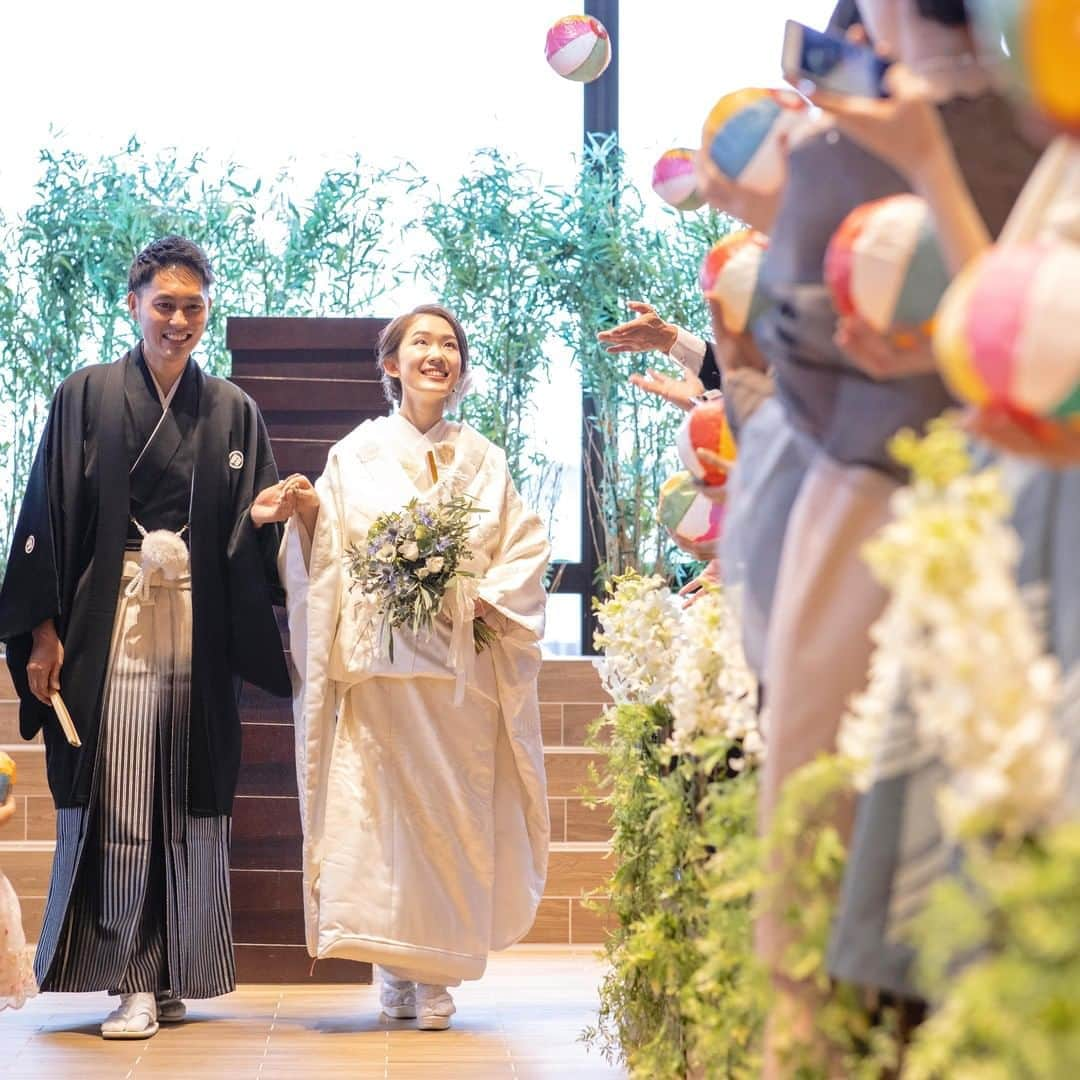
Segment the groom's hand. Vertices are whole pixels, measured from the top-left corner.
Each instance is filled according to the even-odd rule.
[[[294,496],[288,486],[289,481],[281,481],[264,489],[256,497],[251,506],[251,517],[256,528],[272,522],[284,522],[291,516],[295,508]]]

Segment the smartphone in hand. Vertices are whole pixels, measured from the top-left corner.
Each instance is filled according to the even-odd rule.
[[[797,86],[801,82],[811,82],[814,87],[836,93],[866,97],[888,97],[882,80],[891,63],[881,58],[869,47],[852,43],[841,37],[818,31],[789,19],[786,24],[782,55],[782,70],[785,78]]]

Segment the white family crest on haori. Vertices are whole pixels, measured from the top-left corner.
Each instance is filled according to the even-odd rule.
[[[420,981],[449,985],[482,974],[488,951],[518,941],[532,925],[545,880],[549,829],[536,685],[544,620],[547,537],[540,521],[523,507],[508,474],[504,453],[468,426],[442,421],[423,435],[399,414],[362,424],[331,450],[325,471],[316,484],[321,506],[314,536],[306,537],[295,519],[287,526],[279,561],[287,591],[294,677],[296,755],[304,841],[303,863],[307,946],[311,955],[373,961]],[[471,498],[481,509],[469,534],[468,572],[427,634],[396,628],[394,661],[378,645],[378,601],[349,586],[345,550],[364,541],[378,516],[456,495]],[[498,639],[477,655],[470,629],[479,597],[497,620]],[[454,641],[454,624],[469,631],[466,649]]]

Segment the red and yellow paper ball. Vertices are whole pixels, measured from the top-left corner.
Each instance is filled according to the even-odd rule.
[[[961,273],[944,297],[935,322],[934,346],[943,378],[957,397],[974,405],[996,407],[1018,415],[1055,420],[1080,418],[1080,286],[1080,247],[1069,244],[1035,243],[993,248]]]
[[[681,463],[698,484],[710,487],[719,487],[725,485],[728,477],[728,466],[735,461],[737,454],[736,443],[728,422],[722,399],[717,398],[697,405],[687,414],[676,435],[676,445]],[[699,450],[709,451],[728,464],[723,467],[701,461]]]
[[[726,95],[719,100],[708,115],[703,128],[703,146],[713,164],[734,183],[759,194],[771,194],[780,188],[786,175],[786,154],[784,142],[808,117],[808,103],[794,91],[775,89],[747,88]]]
[[[654,166],[652,174],[652,189],[668,204],[681,211],[692,211],[703,205],[703,199],[698,192],[694,172],[693,151],[685,148],[673,148],[664,152]]]
[[[977,35],[991,54],[999,56],[1004,52],[1008,80],[1019,97],[1032,105],[1056,125],[1067,130],[1080,131],[1080,32],[1080,11],[1075,0],[981,0],[971,6]]]
[[[824,277],[840,315],[858,315],[881,334],[899,327],[923,327],[931,321],[950,279],[937,239],[932,215],[924,199],[906,193],[862,204],[849,214],[831,240],[825,256]]]
[[[704,294],[720,303],[724,327],[732,334],[742,334],[768,307],[768,300],[760,286],[759,278],[761,266],[768,246],[768,238],[757,230],[747,229],[726,236],[713,245],[703,260],[699,274],[699,282]]]
[[[561,77],[578,82],[591,82],[600,76],[608,66],[612,56],[610,38],[606,29],[601,22],[592,16],[575,14],[560,19],[548,30],[545,49],[547,62]]]
[[[660,488],[657,518],[679,548],[704,561],[716,558],[719,553],[726,507],[723,501],[715,501],[703,494],[689,472],[679,472],[670,477]]]

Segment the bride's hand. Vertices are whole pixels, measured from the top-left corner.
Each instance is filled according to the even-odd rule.
[[[313,534],[317,520],[320,507],[319,497],[314,487],[305,475],[299,474],[292,474],[284,482],[286,491],[292,501],[293,511],[302,521],[309,534]]]

